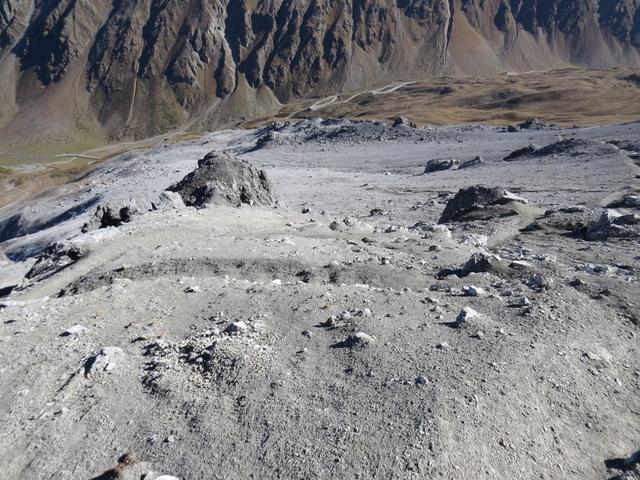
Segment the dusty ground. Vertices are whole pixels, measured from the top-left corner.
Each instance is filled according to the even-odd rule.
[[[137,478],[151,471],[184,479],[217,478],[532,478],[603,479],[624,473],[605,466],[605,460],[628,456],[640,446],[640,363],[638,355],[638,278],[640,251],[637,238],[591,242],[540,219],[543,229],[519,232],[547,209],[582,206],[576,217],[596,215],[621,195],[637,192],[640,171],[633,151],[601,143],[613,140],[638,142],[640,123],[572,130],[543,129],[510,133],[491,127],[450,127],[428,130],[310,124],[279,131],[264,147],[242,155],[268,172],[281,202],[280,208],[226,208],[159,210],[138,215],[127,225],[80,234],[80,228],[99,203],[131,200],[148,207],[163,190],[192,170],[205,153],[216,148],[246,153],[265,132],[230,131],[111,159],[78,183],[0,212],[3,251],[17,263],[3,263],[4,285],[23,283],[3,300],[0,317],[0,469],[7,478],[41,479],[116,478],[107,472],[128,451],[138,460],[119,466],[121,478]],[[452,236],[431,228],[457,189],[474,184],[501,185],[531,201],[530,214],[484,221],[449,224]],[[78,262],[29,282],[21,277],[52,240],[79,247],[85,254]],[[542,147],[561,138],[589,138],[586,147],[543,157],[504,162],[507,153],[532,143]],[[497,253],[510,267],[481,274],[440,276],[443,270],[460,268],[475,251]],[[452,155],[462,161],[481,155],[486,163],[476,167],[421,175],[428,159]],[[482,314],[461,330],[451,325],[464,306]],[[90,361],[104,347],[121,347],[108,368]],[[546,278],[547,288],[533,289],[526,283],[535,272]],[[469,244],[469,233],[489,236],[487,246]],[[464,296],[463,285],[485,289],[484,296]],[[370,342],[352,343],[355,331],[370,335]],[[85,332],[60,336],[73,325],[85,326]],[[234,333],[225,331],[232,322],[243,322]]]

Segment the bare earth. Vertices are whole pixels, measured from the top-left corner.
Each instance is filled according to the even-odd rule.
[[[637,237],[588,241],[576,230],[600,216],[606,206],[640,190],[637,146],[640,123],[573,129],[543,128],[512,133],[492,126],[455,126],[430,129],[316,121],[283,128],[269,136],[264,130],[232,130],[111,158],[76,183],[0,210],[1,249],[13,260],[3,262],[0,287],[18,285],[0,303],[0,470],[4,479],[135,479],[171,475],[181,479],[307,478],[602,479],[635,473],[604,465],[606,460],[627,457],[640,447],[640,361],[638,340],[640,251]],[[278,208],[151,208],[163,190],[184,177],[208,151],[226,149],[266,170],[281,204]],[[451,236],[436,224],[447,203],[460,188],[475,185],[502,186],[530,201],[516,216],[448,223]],[[144,211],[122,226],[79,233],[100,203],[134,200]],[[30,279],[22,278],[46,246],[56,241],[84,252],[79,260]],[[532,143],[542,148],[565,138],[586,140],[565,151],[505,162],[506,154]],[[502,267],[482,273],[444,275],[461,268],[473,253],[498,254]],[[462,162],[480,155],[484,162],[474,167],[423,174],[427,160],[451,156]],[[453,323],[465,306],[479,313],[460,329]],[[615,207],[622,213],[638,214],[638,206]],[[477,296],[465,295],[465,285],[484,290]],[[86,330],[60,336],[76,324]],[[108,472],[128,452],[116,472]],[[470,234],[488,236],[485,244]],[[540,289],[531,278],[544,279]]]

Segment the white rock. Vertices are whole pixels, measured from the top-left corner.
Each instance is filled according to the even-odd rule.
[[[104,371],[112,371],[116,366],[118,361],[124,357],[124,351],[119,347],[115,346],[103,347],[94,357],[93,357],[88,361],[85,370],[86,375],[89,377]]]
[[[529,262],[520,260],[516,260],[512,262],[511,262],[510,266],[515,269],[520,269],[524,270],[533,268],[533,264]]]
[[[525,296],[523,296],[523,297],[519,299],[518,304],[521,307],[529,307],[531,304],[530,300]]]
[[[484,235],[474,234],[469,234],[462,237],[461,244],[470,246],[478,248],[485,248],[488,244],[488,237]]]
[[[371,336],[365,333],[360,331],[353,334],[347,339],[347,343],[351,346],[367,346],[375,342],[375,339]]]
[[[176,192],[169,191],[165,191],[160,194],[160,204],[161,208],[180,210],[187,209],[181,196]]]
[[[452,238],[452,234],[449,228],[443,225],[434,225],[430,227],[431,232],[433,232],[434,236],[439,238],[446,239],[450,239]]]
[[[469,307],[464,307],[460,312],[457,317],[455,323],[456,328],[461,328],[466,327],[469,321],[480,316],[478,312],[473,309]]]
[[[88,330],[87,328],[81,325],[77,324],[69,328],[63,332],[63,335],[66,336],[78,335]]]

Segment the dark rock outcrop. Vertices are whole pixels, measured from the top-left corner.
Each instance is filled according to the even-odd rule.
[[[255,206],[275,206],[277,202],[275,200],[272,187],[264,171],[256,169],[253,165],[246,161],[225,153],[213,151],[208,154],[198,162],[198,168],[189,174],[182,180],[168,189],[181,195],[185,205],[199,207],[207,205],[220,206],[228,205],[238,207],[244,204]]]
[[[451,158],[446,158],[442,159],[433,159],[428,161],[425,167],[424,173],[426,174],[435,172],[439,171],[448,170],[458,166],[458,160]]]
[[[447,204],[439,220],[440,224],[456,221],[483,219],[516,214],[518,210],[514,208],[514,204],[522,204],[529,203],[525,199],[514,194],[500,187],[493,187],[473,186],[467,188],[461,189]]]
[[[111,204],[101,205],[98,206],[94,215],[90,221],[84,224],[81,230],[84,233],[98,229],[112,227],[118,227],[125,223],[129,223],[135,214],[140,212],[140,210],[134,202],[130,202],[124,205],[115,205]]]
[[[564,139],[540,148],[533,145],[526,146],[511,153],[503,161],[512,161],[526,158],[543,157],[555,155],[563,155],[576,156],[588,154],[599,154],[601,155],[615,153],[619,150],[614,145],[588,140],[572,138],[568,139]]]
[[[49,277],[70,266],[75,263],[86,255],[86,251],[75,245],[67,245],[63,243],[54,243],[46,248],[42,254],[38,258],[35,264],[27,273],[25,277],[34,282],[42,280]]]

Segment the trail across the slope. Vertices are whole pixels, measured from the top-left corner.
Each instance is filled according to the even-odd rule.
[[[363,91],[355,94],[345,100],[339,101],[337,95],[328,96],[301,110],[292,113],[289,117],[290,118],[305,110],[316,111],[331,105],[336,104],[348,103],[360,95],[367,94],[380,95],[392,93],[406,86],[417,83],[419,81],[410,81],[406,82],[395,82],[380,88],[368,91]]]

